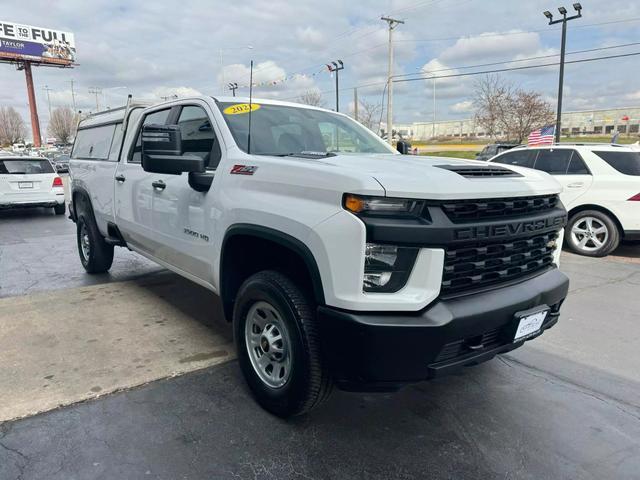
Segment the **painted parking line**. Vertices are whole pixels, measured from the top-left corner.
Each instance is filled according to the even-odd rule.
[[[172,279],[160,279],[120,282],[0,299],[0,422],[23,417],[143,384],[158,379],[182,374],[231,360],[235,355],[227,326],[220,320],[211,320],[219,309],[212,294],[190,283]]]

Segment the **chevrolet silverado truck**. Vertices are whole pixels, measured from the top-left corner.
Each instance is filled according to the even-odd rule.
[[[226,320],[232,322],[240,367],[255,398],[266,410],[283,417],[309,412],[327,397],[333,386],[352,391],[390,391],[485,361],[523,345],[557,323],[569,280],[557,267],[567,213],[559,199],[560,185],[546,173],[530,169],[455,159],[402,155],[348,116],[316,107],[268,100],[199,96],[150,105],[129,101],[126,107],[93,115],[80,122],[70,161],[71,191],[70,217],[76,222],[79,258],[87,273],[104,273],[111,268],[115,246],[126,247],[220,295]]]

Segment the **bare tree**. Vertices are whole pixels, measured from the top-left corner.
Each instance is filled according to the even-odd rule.
[[[379,104],[374,103],[370,103],[365,100],[359,100],[359,104],[358,121],[366,127],[372,131],[377,132],[379,123],[381,108]]]
[[[77,115],[70,107],[57,107],[52,113],[48,127],[48,134],[56,138],[60,143],[67,144],[75,134],[78,121]]]
[[[26,129],[25,124],[20,114],[12,107],[0,107],[0,145],[10,145],[24,140],[26,133]]]
[[[319,90],[308,90],[296,99],[300,103],[306,104],[308,105],[321,107],[325,104],[321,94]]]
[[[522,143],[532,131],[543,126],[554,123],[554,112],[550,104],[541,98],[540,92],[529,92],[521,90],[516,90],[513,99],[510,110],[509,133],[510,137],[518,143]]]
[[[476,82],[473,102],[476,109],[475,121],[483,128],[486,134],[492,138],[496,138],[499,134],[507,140],[519,143],[523,141],[531,131],[553,122],[553,109],[547,102],[542,99],[540,93],[527,91],[517,88],[496,75],[483,77]]]

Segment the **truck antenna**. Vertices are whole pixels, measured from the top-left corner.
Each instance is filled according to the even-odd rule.
[[[250,62],[250,74],[249,97],[249,109],[248,124],[247,147],[247,153],[250,154],[251,152],[251,130],[252,108],[252,98],[253,76],[253,59]]]

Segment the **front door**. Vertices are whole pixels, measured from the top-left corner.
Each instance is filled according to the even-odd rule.
[[[213,284],[213,275],[211,251],[215,232],[215,219],[212,196],[215,183],[208,192],[198,192],[189,185],[189,176],[186,172],[179,175],[161,174],[149,174],[154,185],[153,200],[153,225],[158,241],[162,246],[155,253],[160,259],[209,284]],[[180,126],[183,153],[201,156],[205,159],[208,173],[213,174],[221,158],[221,150],[208,107],[203,101],[179,107],[170,121]]]

